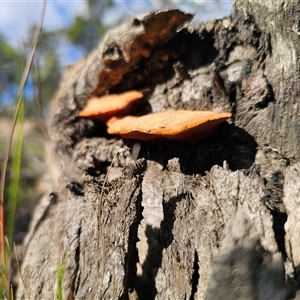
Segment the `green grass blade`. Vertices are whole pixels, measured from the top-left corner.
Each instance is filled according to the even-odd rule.
[[[20,176],[22,163],[23,136],[24,114],[24,101],[22,101],[20,107],[19,114],[18,114],[16,126],[14,138],[11,150],[11,161],[10,174],[11,174],[8,188],[7,201],[8,199],[7,208],[6,231],[6,235],[8,240],[9,248],[12,249],[15,220],[18,201],[19,191]]]
[[[57,273],[57,300],[63,300],[63,289],[62,284],[65,271],[65,267],[64,263],[60,263],[58,266]]]

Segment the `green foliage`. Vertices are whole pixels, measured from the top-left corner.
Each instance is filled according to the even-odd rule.
[[[39,102],[39,106],[42,108],[47,107],[53,95],[59,84],[63,68],[62,68],[58,53],[57,52],[57,44],[62,43],[63,35],[62,29],[57,31],[42,31],[41,34],[35,57],[35,61],[32,67],[31,72],[31,78],[33,83],[34,91],[35,89],[34,97],[27,102],[26,109],[26,115],[30,117],[36,115],[36,107],[35,102]]]
[[[74,20],[73,24],[66,30],[66,35],[70,42],[84,50],[85,54],[89,52],[98,45],[101,38],[105,32],[107,28],[98,20],[93,21],[92,23],[90,19],[81,16],[77,16]]]
[[[13,85],[17,86],[20,81],[23,68],[24,70],[25,63],[24,56],[22,55],[16,50],[6,41],[4,37],[0,35],[0,67],[1,65],[0,74],[0,94],[5,92],[9,93]]]
[[[5,59],[13,59],[15,56],[15,50],[5,41],[4,37],[0,35],[0,46],[1,44],[0,51],[0,58],[4,63],[5,61]]]
[[[30,86],[30,93],[26,95],[26,103],[25,117],[33,117],[35,113],[35,102],[38,101],[42,107],[47,107],[54,93],[58,86],[64,67],[60,58],[57,45],[65,45],[78,47],[86,54],[96,47],[107,29],[107,28],[101,21],[101,16],[105,13],[107,8],[113,5],[113,0],[103,2],[86,0],[88,8],[88,16],[77,16],[68,28],[63,28],[53,31],[42,31],[40,36],[38,48],[36,52],[34,65],[31,71],[30,80],[32,88]],[[0,74],[0,105],[4,94],[6,99],[14,99],[16,95],[16,90],[21,78],[22,71],[25,65],[26,49],[30,49],[31,45],[29,43],[25,44],[23,49],[17,50],[8,43],[3,36],[0,35],[0,63],[1,67]],[[0,107],[0,116],[8,116],[12,111],[7,103],[3,103]],[[28,31],[32,32],[34,28],[30,27]]]
[[[52,31],[48,31],[42,30],[39,40],[39,43],[37,47],[37,51],[36,56],[40,59],[42,58],[45,53],[50,54],[55,54],[57,50],[57,45],[62,42],[61,41],[63,37],[64,33],[64,29],[59,29],[61,30]],[[29,28],[29,32],[32,32],[33,28]]]
[[[86,54],[98,45],[107,28],[101,21],[102,17],[109,7],[114,5],[113,0],[103,1],[86,0],[86,4],[88,9],[88,14],[85,16],[79,16],[75,17],[71,25],[67,28],[63,28],[53,31],[42,31],[40,36],[38,48],[35,57],[35,64],[31,71],[31,81],[33,85],[31,93],[27,94],[27,102],[25,116],[34,116],[34,101],[38,100],[44,104],[41,106],[47,106],[54,93],[58,86],[63,69],[59,54],[57,45],[63,45],[67,43],[70,46],[78,47]],[[16,89],[20,81],[22,72],[25,65],[26,49],[30,49],[30,44],[24,45],[23,49],[17,50],[8,43],[0,32],[0,105],[4,94],[6,98],[14,99],[16,95]],[[10,109],[3,102],[0,111],[0,115],[9,115]],[[30,27],[28,31],[32,32],[34,28]]]
[[[73,44],[80,47],[86,53],[90,52],[94,48],[98,45],[99,41],[107,30],[107,27],[101,22],[101,18],[108,8],[112,6],[113,2],[112,0],[102,1],[87,0],[88,10],[88,16],[77,16],[74,20],[72,24],[66,31],[66,35],[69,41]]]
[[[53,95],[54,91],[57,89],[61,76],[61,72],[62,72],[58,56],[52,53],[45,53],[43,56],[43,64],[42,66],[36,61],[35,65],[32,71],[33,80],[37,91],[36,97],[38,97],[46,104],[48,104]]]
[[[108,8],[113,6],[114,5],[114,1],[110,0],[103,1],[87,0],[86,0],[88,7],[89,13],[92,19],[97,18],[101,19],[101,16],[105,13]]]
[[[70,42],[75,45],[80,47],[87,53],[97,46],[101,38],[106,30],[106,28],[101,22],[80,16],[77,16],[74,21],[72,25],[66,30],[66,35]]]

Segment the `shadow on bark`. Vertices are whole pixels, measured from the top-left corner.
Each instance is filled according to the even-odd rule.
[[[172,232],[174,224],[175,219],[175,213],[177,204],[186,198],[187,194],[181,194],[176,197],[172,198],[167,202],[163,202],[163,206],[164,218],[161,224],[161,228],[157,228],[147,225],[145,232],[149,246],[147,255],[145,260],[142,266],[142,275],[137,277],[137,281],[136,292],[140,299],[150,300],[154,300],[157,294],[157,290],[155,284],[155,280],[158,270],[161,266],[163,253],[163,249],[167,248],[172,242],[174,238]],[[195,277],[196,281],[198,279]]]
[[[161,164],[165,167],[170,159],[177,157],[180,163],[180,170],[184,175],[200,174],[204,174],[212,168],[212,166],[217,165],[222,166],[225,159],[232,171],[246,169],[250,168],[254,162],[257,149],[257,144],[252,136],[242,129],[225,123],[220,126],[220,127],[214,134],[204,139],[194,142],[180,142],[176,141],[156,143],[142,143],[142,147],[140,157],[155,161]]]
[[[136,291],[140,299],[151,300],[155,299],[157,292],[155,285],[155,278],[157,274],[158,268],[160,267],[162,259],[162,252],[163,248],[159,245],[158,241],[158,237],[160,233],[160,229],[147,225],[145,232],[149,246],[146,258],[142,266],[142,272],[141,276],[137,276],[137,280]]]

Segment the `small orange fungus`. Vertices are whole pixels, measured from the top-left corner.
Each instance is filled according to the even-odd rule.
[[[220,123],[231,117],[231,113],[226,112],[222,113],[210,111],[195,111],[180,110],[176,111],[167,111],[138,117],[134,116],[127,116],[122,118],[114,117],[107,121],[107,125],[108,129],[107,130],[109,134],[115,134],[130,139],[143,140],[145,141],[161,139],[180,139],[195,140],[200,139],[212,133]]]
[[[143,97],[143,93],[134,90],[126,92],[119,94],[110,94],[100,97],[94,97],[88,100],[84,109],[79,112],[79,116],[84,117],[88,117],[96,120],[105,121],[111,117],[117,115],[124,114],[128,113],[128,111],[133,103],[137,101]]]

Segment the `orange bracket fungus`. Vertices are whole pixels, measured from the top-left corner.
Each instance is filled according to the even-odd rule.
[[[119,94],[111,94],[105,95],[101,97],[94,97],[88,100],[84,109],[79,112],[79,116],[84,117],[89,117],[89,118],[101,121],[105,121],[113,116],[128,113],[129,109],[130,109],[131,105],[143,97],[143,93],[134,90],[126,92]]]
[[[231,117],[231,113],[226,112],[222,113],[210,111],[195,111],[179,110],[177,111],[168,111],[146,115],[141,117],[131,116],[127,116],[122,118],[114,117],[107,121],[107,130],[109,134],[114,134],[122,136],[124,138],[148,141],[162,139],[171,139],[175,140],[182,139],[189,140],[200,139],[212,133],[220,123]]]

